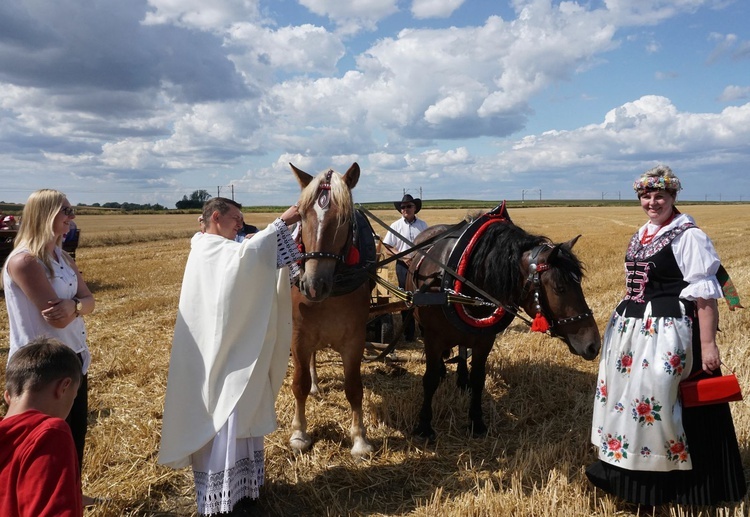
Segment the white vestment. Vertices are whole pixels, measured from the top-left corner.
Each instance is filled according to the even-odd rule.
[[[276,430],[275,400],[287,371],[292,330],[289,273],[286,267],[277,270],[277,230],[272,225],[240,243],[213,234],[197,234],[193,237],[183,281],[170,361],[159,456],[159,463],[175,468],[191,465],[191,455],[212,441],[234,411],[236,438],[260,437]]]

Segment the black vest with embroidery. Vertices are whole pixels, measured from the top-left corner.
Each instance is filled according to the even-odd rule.
[[[627,293],[616,309],[618,314],[628,317],[643,318],[647,303],[651,302],[651,314],[655,317],[682,317],[680,301],[685,305],[687,314],[692,315],[693,303],[687,300],[680,300],[679,296],[682,290],[688,285],[677,263],[670,243],[685,231],[697,226],[692,223],[686,223],[661,235],[645,246],[641,244],[637,231],[633,236],[626,253],[625,267],[627,274],[626,281]]]

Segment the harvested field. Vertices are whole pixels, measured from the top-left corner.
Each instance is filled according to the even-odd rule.
[[[570,354],[566,346],[554,339],[527,331],[525,324],[515,323],[499,337],[489,359],[484,409],[489,431],[487,438],[473,439],[466,435],[468,396],[455,387],[455,371],[450,369],[436,396],[434,425],[439,437],[435,445],[426,445],[410,437],[421,400],[422,356],[418,345],[397,347],[397,363],[367,363],[363,366],[365,423],[376,452],[372,458],[357,463],[350,458],[348,431],[350,416],[338,357],[330,352],[318,355],[322,397],[308,400],[309,430],[315,442],[307,455],[295,456],[287,445],[294,401],[287,381],[277,401],[279,428],[266,439],[266,483],[256,515],[360,516],[630,516],[647,514],[591,488],[583,470],[596,456],[588,439],[597,361],[588,362]],[[79,216],[76,220],[82,232],[77,262],[97,300],[96,312],[86,318],[93,359],[90,375],[90,422],[83,480],[85,493],[108,499],[105,503],[87,511],[86,516],[195,516],[191,470],[174,471],[156,464],[170,347],[179,291],[190,237],[197,228],[196,215]],[[558,242],[583,234],[575,249],[588,270],[582,286],[601,330],[624,290],[622,260],[629,237],[646,218],[634,200],[634,207],[511,209],[512,220],[532,233],[544,234]],[[712,238],[746,305],[750,306],[750,261],[747,244],[750,233],[750,206],[695,206],[683,207]],[[724,362],[736,368],[749,400],[731,404],[744,464],[750,468],[750,309],[731,312],[720,302],[722,332],[719,337]],[[750,509],[747,499],[737,506],[712,509],[669,507],[657,509],[647,515],[742,516]],[[423,210],[419,215],[431,224],[455,222],[465,216],[464,210]],[[0,373],[5,368],[8,325],[4,303],[0,315]],[[271,214],[246,214],[246,222],[263,227],[275,216]],[[393,210],[376,212],[389,223],[399,215]]]

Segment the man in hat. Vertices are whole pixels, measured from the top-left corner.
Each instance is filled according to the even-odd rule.
[[[391,229],[413,243],[417,236],[428,227],[427,223],[415,216],[421,209],[422,202],[420,198],[414,198],[409,194],[405,194],[401,201],[394,202],[394,206],[403,216],[391,224]],[[411,244],[406,243],[393,232],[388,232],[382,240],[387,251],[392,255],[411,249]],[[399,287],[404,288],[406,281],[411,255],[408,255],[396,261],[396,271]],[[406,321],[404,336],[406,341],[413,341],[415,329],[413,318],[409,317]],[[407,316],[403,312],[401,316]]]

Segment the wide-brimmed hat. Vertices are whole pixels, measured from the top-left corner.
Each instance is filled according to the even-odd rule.
[[[411,203],[415,205],[415,214],[421,210],[422,202],[420,198],[414,198],[409,194],[405,194],[401,201],[394,202],[394,206],[397,211],[401,212],[401,205],[407,203]]]

